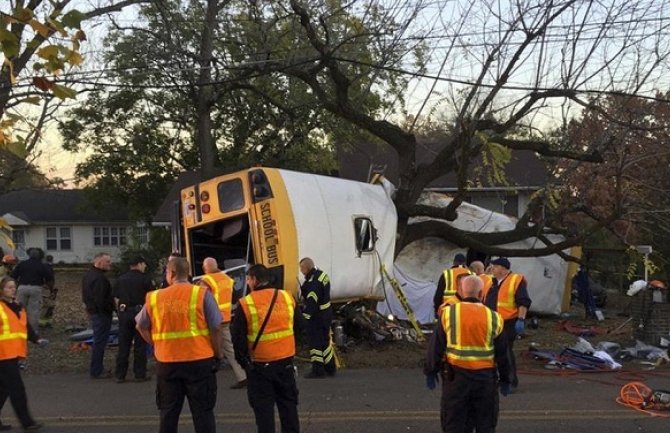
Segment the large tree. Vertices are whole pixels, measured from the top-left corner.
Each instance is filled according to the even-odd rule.
[[[199,169],[204,177],[258,164],[325,173],[335,168],[331,144],[335,133],[340,140],[370,139],[321,108],[308,86],[300,80],[284,75],[278,70],[260,72],[247,66],[265,63],[265,54],[256,50],[256,41],[262,40],[284,50],[291,50],[294,35],[289,27],[272,28],[272,34],[256,28],[253,6],[247,1],[193,1],[165,0],[141,7],[139,18],[131,23],[121,20],[112,20],[113,31],[107,36],[104,62],[110,72],[110,79],[89,95],[85,103],[69,112],[68,119],[61,122],[66,150],[77,152],[87,148],[91,153],[77,168],[79,179],[91,181],[103,195],[134,204],[134,208],[147,219],[163,198],[165,190],[180,171]],[[381,107],[382,101],[375,93],[366,93],[372,80],[363,80],[358,87],[363,95],[358,101],[363,109]],[[369,61],[370,57],[366,53],[358,58]]]
[[[399,248],[420,237],[438,236],[485,253],[524,256],[546,255],[580,243],[603,228],[617,226],[625,215],[624,202],[592,212],[593,203],[573,202],[559,183],[567,162],[598,164],[610,157],[614,140],[580,141],[571,139],[569,123],[585,113],[598,113],[605,129],[616,125],[629,131],[641,128],[622,113],[608,112],[606,95],[656,99],[655,89],[666,87],[669,47],[664,36],[668,5],[654,1],[514,0],[466,0],[461,2],[358,0],[222,1],[164,1],[143,10],[142,26],[117,26],[109,68],[119,73],[113,84],[126,90],[123,109],[135,111],[125,122],[117,122],[118,108],[108,105],[125,92],[110,89],[101,97],[103,122],[74,125],[73,131],[81,131],[84,144],[107,139],[111,155],[120,144],[128,145],[138,128],[152,128],[182,146],[159,150],[176,158],[196,157],[203,168],[218,164],[226,170],[255,161],[292,167],[294,151],[301,158],[328,141],[313,140],[315,133],[333,137],[342,121],[382,142],[399,156],[400,182],[395,200],[399,216]],[[556,170],[554,180],[536,194],[513,230],[495,233],[475,233],[456,229],[449,224],[469,191],[475,161],[494,158],[516,150],[534,151]],[[417,162],[418,122],[443,112],[438,150],[431,161]],[[458,190],[446,209],[419,204],[422,193],[435,179],[455,172]],[[511,250],[500,245],[537,235],[545,243],[532,250]],[[207,142],[202,126],[211,130],[215,152],[201,143]],[[554,244],[545,234],[562,233],[566,240]],[[412,224],[414,217],[430,217]]]
[[[665,42],[663,16],[669,12],[667,5],[654,2],[555,0],[525,1],[474,0],[459,2],[416,2],[352,1],[345,3],[320,0],[292,0],[288,2],[253,2],[257,11],[252,15],[258,31],[292,27],[296,43],[288,50],[268,43],[256,45],[266,60],[259,71],[277,66],[282,73],[306,83],[325,109],[382,140],[399,155],[400,179],[396,199],[400,225],[400,247],[423,236],[439,236],[486,253],[516,256],[532,256],[553,253],[583,242],[588,236],[622,218],[621,207],[615,206],[600,214],[589,213],[584,206],[563,206],[560,215],[555,211],[556,185],[550,185],[536,195],[513,230],[495,233],[475,233],[456,229],[446,222],[454,219],[468,190],[473,161],[498,149],[535,151],[551,165],[564,160],[600,163],[613,142],[606,140],[586,143],[570,141],[566,125],[583,110],[604,113],[603,99],[590,97],[599,94],[648,95],[667,74],[667,63],[670,46]],[[371,79],[370,92],[385,88],[376,78],[390,71],[398,71],[429,84],[422,89],[420,102],[411,113],[418,119],[439,109],[449,112],[441,147],[431,162],[418,163],[416,159],[417,137],[413,122],[407,125],[388,113],[367,110],[358,105],[360,79]],[[439,208],[418,204],[422,192],[436,178],[452,172],[457,174],[458,190],[447,208]],[[546,243],[532,250],[510,250],[499,245],[536,235]],[[361,39],[382,48],[386,55],[363,61],[353,55],[361,51]],[[405,50],[408,40],[424,45],[418,66],[411,63]],[[602,117],[603,122],[631,128],[630,118],[618,118],[616,113]],[[569,230],[564,222],[576,213],[585,218],[578,230]],[[336,18],[345,14],[359,17],[361,25],[341,25]],[[564,234],[565,241],[553,243],[545,236],[548,232]],[[410,218],[422,216],[432,218],[409,225]],[[558,124],[559,135],[543,132]]]

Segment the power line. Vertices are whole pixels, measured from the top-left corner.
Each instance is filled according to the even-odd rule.
[[[317,61],[318,57],[298,63],[289,65],[269,72],[261,71],[242,77],[231,77],[220,80],[214,80],[201,84],[194,83],[174,84],[141,84],[100,82],[81,80],[68,80],[63,82],[70,84],[92,85],[102,88],[151,89],[174,89],[186,86],[195,87],[210,85],[224,85],[265,76],[269,73],[280,73],[282,69],[290,68]],[[382,70],[416,78],[425,78],[438,81],[468,86],[478,86],[484,88],[496,88],[497,84],[478,83],[470,80],[438,76],[414,71],[410,71],[402,68],[373,64],[354,59],[336,58],[336,60],[346,63]],[[609,90],[575,89],[564,89],[579,94],[635,97],[642,99],[664,103],[670,103],[668,99],[640,94],[631,94],[623,91]],[[534,87],[508,84],[501,86],[501,89],[509,91],[544,92],[555,90],[557,88],[541,87]],[[234,69],[238,70],[248,69],[243,64]],[[27,86],[31,84],[22,84],[14,87]]]

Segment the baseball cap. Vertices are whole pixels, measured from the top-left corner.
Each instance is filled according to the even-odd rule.
[[[503,257],[498,257],[500,258],[495,259],[490,262],[493,265],[498,265],[503,267],[509,270],[511,268],[511,264],[509,260],[507,258]]]

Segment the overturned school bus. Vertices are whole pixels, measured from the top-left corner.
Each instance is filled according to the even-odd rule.
[[[331,299],[335,301],[368,298],[379,299],[383,297],[382,279],[380,267],[392,268],[397,222],[396,210],[390,196],[390,184],[382,179],[375,185],[329,177],[271,168],[253,168],[213,178],[182,189],[173,227],[173,247],[188,258],[193,276],[202,275],[202,262],[207,257],[214,257],[223,269],[237,280],[236,290],[244,290],[244,270],[249,264],[263,264],[273,273],[275,285],[295,293],[299,286],[299,259],[310,256],[317,266],[331,277]]]

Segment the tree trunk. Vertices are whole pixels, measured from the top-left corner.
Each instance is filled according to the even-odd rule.
[[[209,178],[215,175],[215,169],[219,164],[217,151],[212,132],[211,108],[215,99],[213,86],[211,82],[211,69],[213,57],[213,40],[218,8],[218,0],[207,0],[207,7],[201,43],[200,56],[200,70],[198,82],[197,113],[197,130],[196,143],[200,152],[201,168],[201,173],[204,178]]]

